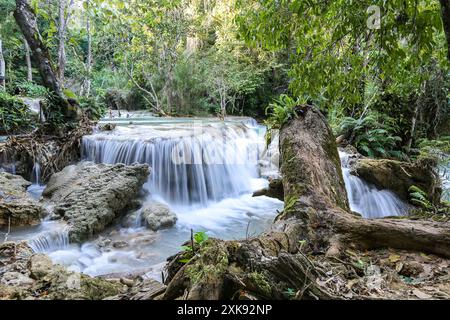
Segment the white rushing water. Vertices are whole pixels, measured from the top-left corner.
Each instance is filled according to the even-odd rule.
[[[345,152],[339,151],[341,162],[343,175],[351,210],[359,213],[366,218],[380,218],[388,216],[399,216],[406,215],[410,209],[409,205],[404,202],[396,195],[392,191],[385,189],[380,189],[358,177],[350,173],[350,167],[351,156]]]
[[[83,138],[83,145],[82,154],[84,159],[101,163],[123,163],[127,164],[138,163],[147,163],[152,169],[148,186],[151,193],[160,196],[170,204],[183,206],[195,204],[205,206],[212,202],[216,202],[226,198],[236,197],[251,190],[251,179],[257,177],[257,163],[260,155],[264,148],[264,141],[260,139],[258,126],[250,127],[240,121],[225,123],[196,120],[185,122],[146,124],[127,126],[119,126],[112,132],[101,132]]]
[[[29,188],[28,186],[27,192],[31,195],[31,197],[37,200],[39,200],[45,187],[41,180],[41,168],[39,163],[35,162],[32,169],[31,177],[30,182],[31,180],[32,184]]]

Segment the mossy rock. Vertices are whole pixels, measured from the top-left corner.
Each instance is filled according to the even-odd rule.
[[[414,185],[423,190],[427,195],[429,200],[436,204],[440,202],[441,194],[441,189],[438,174],[437,176],[435,168],[436,162],[432,159],[422,159],[412,163],[395,160],[385,159],[361,159],[356,163],[355,170],[357,175],[366,181],[373,184],[382,189],[388,189],[392,191],[405,201],[410,201],[409,188]]]

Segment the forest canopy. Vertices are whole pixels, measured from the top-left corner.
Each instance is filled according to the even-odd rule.
[[[28,1],[37,16],[38,29],[54,63],[57,75],[66,96],[78,99],[81,107],[99,116],[109,109],[146,109],[161,115],[247,115],[262,119],[272,115],[269,121],[274,126],[289,114],[289,104],[305,103],[317,105],[328,117],[336,134],[357,147],[362,153],[371,156],[404,158],[423,141],[445,139],[449,135],[448,70],[448,0],[349,1],[345,0],[326,1],[298,0],[291,1],[255,0],[184,0],[168,1],[146,0],[121,1],[85,0]],[[17,1],[1,0],[0,35],[6,67],[6,91],[12,95],[42,97],[48,94],[29,47],[13,15]],[[10,99],[2,96],[3,103]]]

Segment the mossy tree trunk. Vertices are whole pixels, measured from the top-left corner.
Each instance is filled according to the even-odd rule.
[[[441,10],[441,15],[443,23],[444,30],[447,42],[448,51],[447,54],[447,59],[450,63],[450,0],[440,0]]]
[[[287,288],[300,289],[301,298],[327,299],[338,298],[317,284],[316,280],[320,272],[304,253],[329,259],[338,258],[345,248],[360,249],[369,249],[388,247],[434,253],[450,258],[450,228],[448,224],[392,219],[366,220],[350,212],[335,140],[324,116],[314,108],[305,108],[299,117],[290,121],[281,128],[280,143],[285,206],[284,211],[278,216],[270,229],[256,238],[239,241],[225,241],[210,239],[197,248],[195,255],[183,252],[171,258],[168,265],[167,290],[162,298],[169,299],[181,298],[188,299],[227,299],[243,297],[270,298],[277,299],[286,297],[283,291]]]
[[[5,84],[6,72],[4,56],[3,55],[2,41],[0,38],[0,90],[5,90]]]
[[[69,100],[65,97],[62,86],[58,78],[48,49],[44,43],[37,27],[37,18],[33,9],[30,5],[27,0],[16,0],[16,8],[14,12],[15,19],[23,34],[29,46],[45,87],[53,94],[52,108],[54,109],[49,112],[61,112],[65,119],[66,120],[76,120],[76,101],[69,102]]]

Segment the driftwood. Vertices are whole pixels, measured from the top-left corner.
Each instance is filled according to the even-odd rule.
[[[43,130],[38,130],[26,135],[14,136],[10,136],[5,142],[0,145],[0,158],[4,164],[14,163],[17,174],[21,175],[28,180],[31,175],[32,169],[35,163],[39,163],[41,170],[41,182],[47,181],[53,173],[61,171],[66,166],[78,162],[81,157],[81,140],[83,136],[92,133],[92,124],[87,117],[84,117],[75,128],[70,130],[59,133],[55,131],[53,135],[50,135]]]
[[[431,253],[450,258],[450,224],[393,219],[367,220],[350,213],[335,140],[324,116],[314,108],[304,108],[299,117],[291,120],[281,128],[280,142],[285,208],[269,230],[256,238],[239,241],[225,241],[210,239],[201,245],[193,257],[189,252],[182,252],[170,258],[167,267],[168,275],[165,282],[167,286],[163,299],[183,298],[188,299],[226,299],[250,297],[279,299],[286,298],[285,288],[296,288],[296,298],[309,299],[329,299],[344,298],[319,285],[317,279],[325,272],[314,260],[339,260],[344,250],[374,249],[387,247]]]

